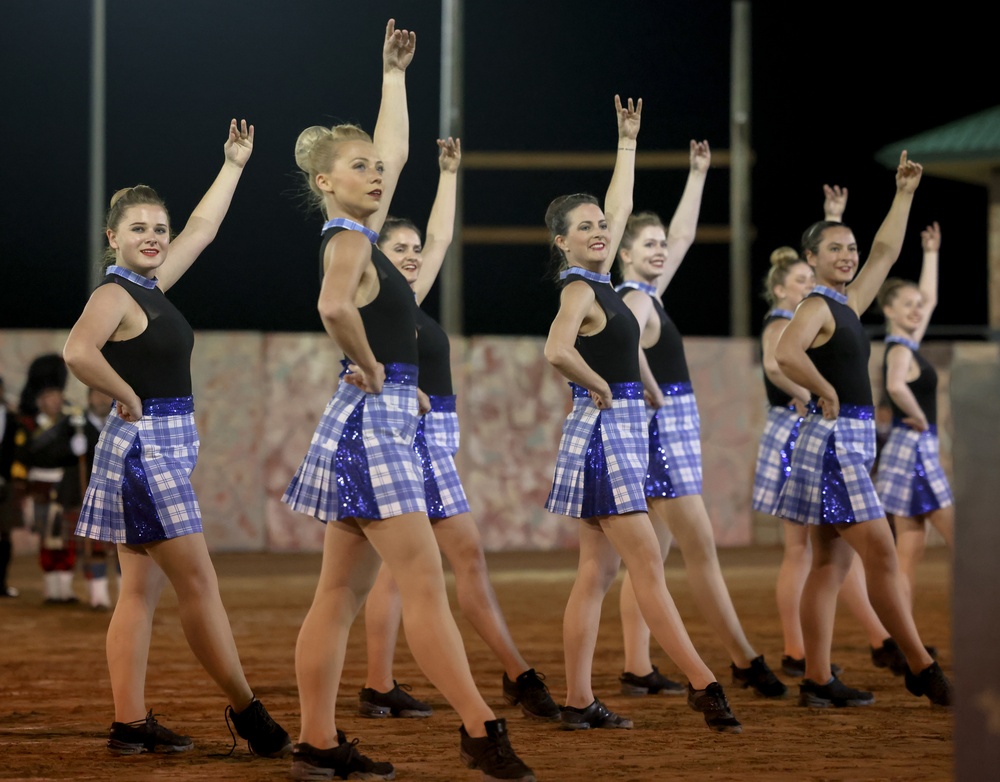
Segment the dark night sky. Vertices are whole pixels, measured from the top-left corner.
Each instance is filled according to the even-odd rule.
[[[438,2],[297,0],[235,5],[214,0],[108,0],[107,191],[140,182],[154,185],[166,199],[178,229],[220,167],[227,120],[245,116],[258,128],[256,148],[219,237],[171,295],[197,329],[319,330],[316,312],[318,219],[301,208],[292,150],[297,133],[306,125],[350,120],[372,128],[379,99],[381,35],[389,15],[418,32],[418,56],[408,72],[412,153],[391,211],[425,222],[435,188],[440,36]],[[927,20],[871,13],[872,3],[817,12],[811,3],[760,3],[753,7],[754,285],[775,245],[795,243],[805,227],[820,216],[823,182],[843,183],[851,189],[847,220],[865,248],[893,198],[892,174],[873,161],[873,153],[886,144],[1000,103],[990,27],[936,16]],[[718,149],[728,148],[730,17],[726,2],[484,2],[466,2],[466,113],[463,143],[466,150],[546,149],[611,150],[615,142],[613,93],[644,97],[641,149],[679,149],[692,137],[706,138]],[[9,0],[0,29],[0,142],[2,146],[0,327],[69,327],[87,298],[87,224],[89,3],[78,0]],[[983,324],[986,319],[986,189],[927,177],[919,190],[898,272],[913,277],[919,272],[919,228],[935,218],[943,224],[942,297],[934,324]],[[466,247],[466,330],[471,333],[544,333],[556,307],[554,288],[544,280],[546,247]],[[476,172],[466,176],[466,224],[539,225],[548,200],[561,193],[589,190],[602,195],[611,172],[531,173]],[[667,294],[667,306],[686,335],[728,332],[728,247],[696,244]],[[669,218],[684,183],[683,172],[639,172],[635,208],[655,210]],[[728,171],[711,172],[701,217],[706,224],[728,221]],[[755,322],[764,309],[755,294]]]

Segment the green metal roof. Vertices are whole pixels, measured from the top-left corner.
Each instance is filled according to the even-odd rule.
[[[897,164],[901,150],[906,149],[910,158],[923,164],[927,173],[951,179],[988,185],[991,170],[1000,168],[1000,105],[888,145],[877,152],[875,156],[877,161],[890,168],[894,168]]]

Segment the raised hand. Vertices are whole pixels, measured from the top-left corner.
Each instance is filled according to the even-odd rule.
[[[936,221],[921,232],[921,240],[923,252],[939,252],[941,241],[941,234],[939,225]]]
[[[454,173],[458,170],[461,159],[461,144],[460,139],[450,137],[447,139],[436,139],[440,152],[438,161],[441,172]]]
[[[913,161],[908,160],[907,151],[903,150],[901,154],[900,161],[895,178],[897,189],[899,192],[912,193],[916,190],[921,178],[923,169],[921,165]]]
[[[404,71],[412,61],[415,50],[416,37],[415,32],[395,28],[395,19],[390,19],[387,23],[383,48],[383,68],[385,72],[395,70]]]
[[[848,190],[846,187],[842,188],[837,185],[831,186],[824,184],[823,189],[825,198],[823,207],[825,216],[828,221],[842,222],[842,218],[845,211],[848,197]]]
[[[254,137],[254,125],[248,125],[244,118],[237,126],[237,120],[232,118],[229,128],[229,135],[224,147],[226,160],[240,168],[244,166],[252,154]]]
[[[628,98],[626,107],[623,107],[620,97],[616,94],[614,99],[619,133],[619,139],[625,139],[636,140],[639,129],[641,119],[642,101],[641,97],[634,105],[632,98]]]
[[[711,158],[711,153],[709,143],[705,140],[698,142],[692,139],[690,142],[690,167],[691,171],[700,172],[706,172],[710,166]]]

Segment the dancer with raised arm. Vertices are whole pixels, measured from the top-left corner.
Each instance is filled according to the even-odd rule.
[[[779,496],[774,515],[809,524],[814,560],[802,594],[801,612],[807,677],[800,686],[800,704],[807,706],[859,706],[873,703],[872,693],[850,688],[831,673],[830,651],[837,595],[856,551],[864,566],[871,604],[907,658],[906,686],[915,695],[927,695],[934,705],[951,705],[951,684],[921,643],[899,581],[898,563],[891,532],[868,473],[874,459],[874,411],[867,367],[870,346],[858,316],[870,306],[900,251],[912,200],[922,174],[921,166],[908,160],[904,150],[896,174],[896,193],[888,214],[875,237],[868,259],[858,272],[859,254],[853,232],[841,223],[822,221],[808,228],[803,238],[805,257],[815,271],[817,287],[800,305],[777,343],[775,355],[783,375],[811,392],[809,411],[801,425],[788,476]]]
[[[282,499],[293,508],[326,524],[322,566],[314,598],[301,628],[296,648],[296,671],[302,715],[300,739],[293,749],[292,774],[298,779],[339,778],[392,779],[393,765],[363,756],[336,726],[335,707],[350,628],[377,576],[382,560],[390,568],[403,596],[403,620],[409,645],[420,668],[461,716],[460,756],[467,766],[480,769],[485,780],[535,781],[535,776],[512,750],[504,721],[496,717],[477,691],[447,597],[440,554],[427,514],[422,472],[412,444],[418,420],[416,306],[410,285],[375,245],[407,154],[408,127],[404,75],[415,50],[415,34],[396,28],[390,19],[383,47],[383,94],[374,141],[357,126],[309,127],[300,134],[295,147],[296,161],[325,217],[320,248],[322,279],[318,308],[326,330],[346,355],[346,373],[323,414],[308,452]]]
[[[167,210],[160,196],[145,184],[120,190],[112,197],[106,225],[109,264],[104,282],[95,289],[63,348],[67,366],[83,383],[116,399],[117,416],[110,416],[98,440],[93,470],[76,532],[78,536],[116,543],[122,576],[120,594],[108,628],[107,653],[115,710],[107,747],[115,754],[190,751],[194,741],[159,724],[145,702],[145,682],[154,613],[162,591],[168,581],[176,592],[184,634],[197,659],[230,700],[225,712],[254,754],[279,758],[292,750],[288,734],[273,721],[246,681],[202,530],[201,513],[189,479],[200,447],[194,421],[190,361],[195,335],[185,319],[165,295],[216,236],[253,148],[254,127],[233,119],[229,126],[222,170],[194,210],[183,230],[171,241]]]
[[[563,283],[559,311],[550,329],[545,348],[546,359],[572,382],[574,404],[562,432],[552,489],[546,505],[551,512],[581,519],[579,568],[564,615],[564,647],[568,691],[560,722],[564,729],[632,728],[632,721],[607,709],[593,693],[591,675],[602,602],[623,560],[634,585],[637,605],[658,643],[689,678],[688,704],[702,713],[710,729],[738,734],[742,727],[732,713],[722,687],[694,649],[665,585],[661,550],[649,519],[644,484],[648,460],[648,441],[640,367],[639,324],[611,286],[609,273],[632,206],[636,141],[639,129],[642,103],[622,105],[617,95],[618,145],[615,168],[602,211],[593,195],[577,194],[554,199],[545,216],[552,237],[551,252]]]

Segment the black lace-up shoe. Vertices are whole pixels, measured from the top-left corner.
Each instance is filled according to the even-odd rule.
[[[887,638],[881,647],[877,648],[871,647],[871,656],[873,664],[878,668],[889,668],[894,675],[901,676],[907,672],[908,668],[905,656],[895,641],[891,638]]]
[[[751,688],[760,695],[769,698],[777,698],[784,697],[787,693],[787,688],[768,667],[762,655],[752,659],[749,668],[738,668],[735,664],[731,663],[733,685],[745,688]]]
[[[391,780],[396,777],[392,763],[374,761],[359,752],[356,748],[359,739],[348,742],[344,733],[338,729],[337,734],[338,746],[330,749],[318,749],[306,743],[295,744],[292,753],[291,777],[300,780],[350,779],[363,780]]]
[[[562,707],[560,714],[560,727],[564,730],[583,730],[595,728],[612,729],[630,729],[634,726],[632,720],[609,710],[602,702],[596,699],[586,708]]]
[[[641,677],[629,672],[623,672],[619,678],[621,685],[621,694],[629,696],[641,696],[658,694],[675,695],[685,694],[686,690],[685,685],[672,680],[660,673],[656,666],[652,666],[652,672]]]
[[[838,707],[858,707],[871,705],[875,699],[871,692],[858,690],[848,687],[835,676],[827,684],[821,685],[809,679],[804,679],[800,685],[799,706],[817,708]]]
[[[429,704],[419,701],[409,694],[410,686],[405,684],[399,684],[394,680],[392,689],[387,692],[380,692],[371,688],[362,688],[359,693],[359,714],[364,717],[375,718],[393,717],[410,718],[425,718],[433,715],[433,709]]]
[[[523,714],[528,717],[553,721],[560,720],[560,710],[558,706],[553,700],[544,682],[545,676],[537,672],[532,668],[521,674],[512,682],[504,672],[503,679],[503,693],[505,702],[511,706],[520,704]]]
[[[111,725],[107,747],[112,753],[123,755],[139,754],[145,752],[174,753],[187,751],[193,749],[193,740],[189,737],[178,734],[159,724],[150,710],[144,719],[126,723],[115,722]]]
[[[742,725],[733,715],[722,687],[718,682],[712,682],[704,690],[694,690],[692,686],[688,683],[688,704],[693,710],[701,712],[709,728],[718,732],[731,733],[737,734],[742,732]]]
[[[905,683],[907,690],[918,697],[926,695],[933,706],[937,706],[947,708],[951,707],[953,700],[952,686],[936,661],[917,674],[913,674],[908,667],[905,676]]]
[[[287,732],[273,720],[261,702],[255,697],[243,711],[236,713],[230,705],[225,712],[227,727],[231,721],[239,736],[247,741],[250,752],[254,755],[271,758],[285,757],[292,749],[292,743]],[[233,750],[237,743],[233,738]]]
[[[516,754],[511,746],[504,718],[491,721],[485,722],[487,736],[480,738],[473,738],[468,735],[463,724],[460,728],[461,743],[460,758],[467,767],[481,771],[484,782],[537,782],[533,772]]]

